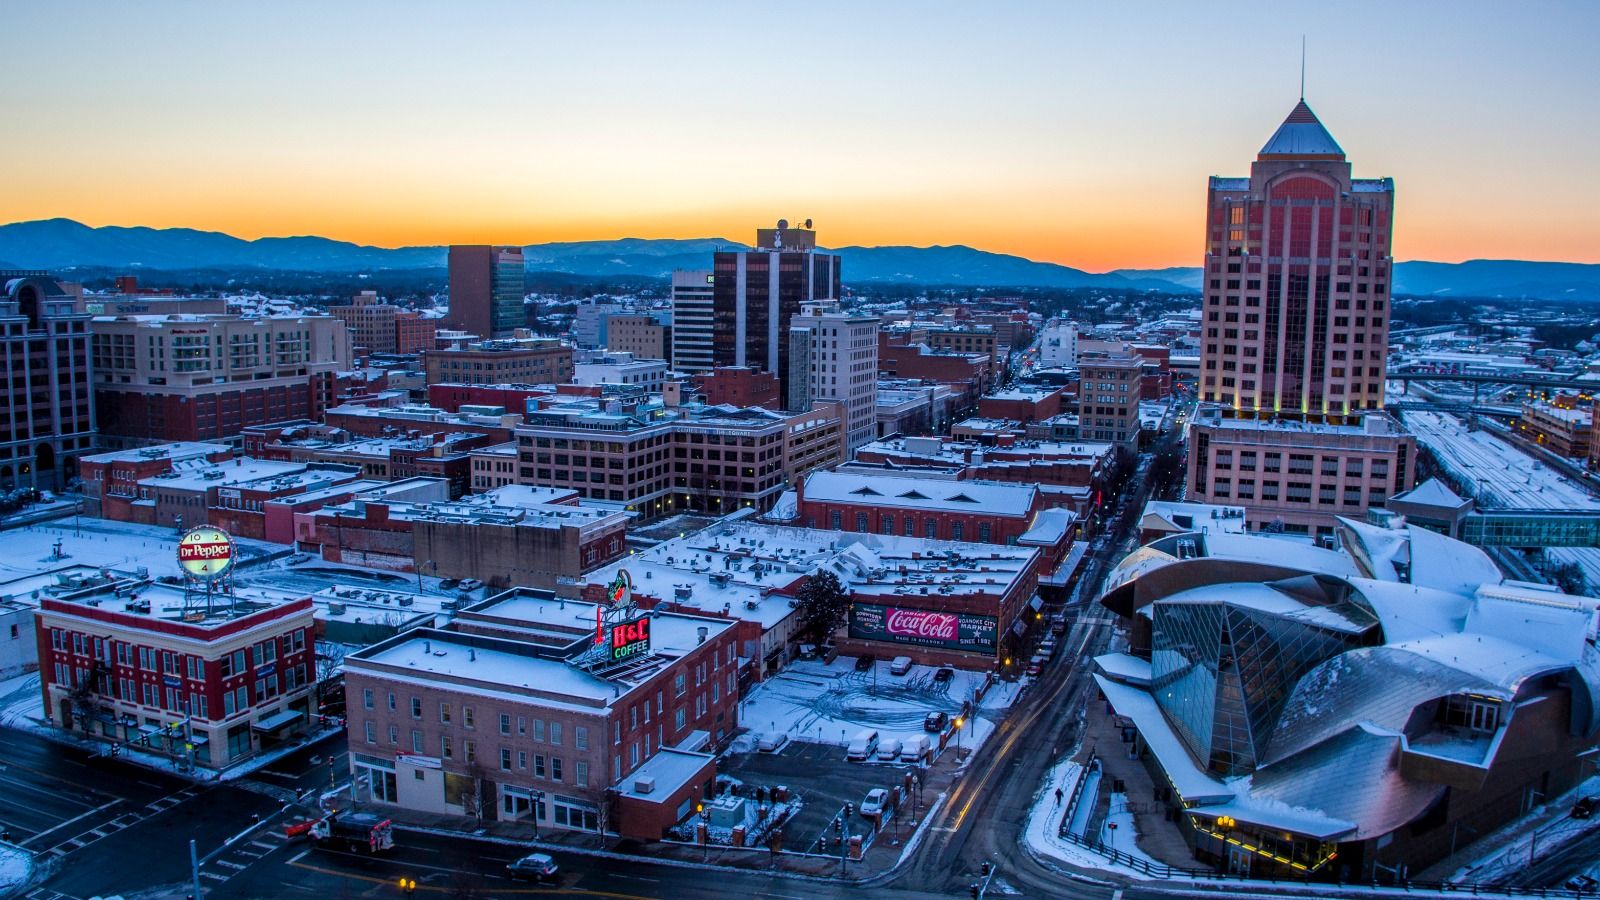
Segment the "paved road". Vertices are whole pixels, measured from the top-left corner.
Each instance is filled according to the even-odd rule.
[[[648,900],[655,898],[707,898],[711,900],[755,900],[761,898],[804,900],[820,897],[860,897],[863,889],[822,880],[801,880],[736,870],[708,871],[664,865],[646,859],[618,861],[558,853],[562,871],[559,885],[531,886],[505,878],[504,865],[521,854],[516,848],[495,843],[401,832],[396,848],[388,858],[373,858],[294,845],[269,856],[221,887],[208,889],[208,898],[345,897],[390,898],[400,896],[398,878],[416,879],[421,896],[492,898],[559,893],[563,896]],[[870,894],[890,900],[919,900],[940,895],[910,891],[874,890]]]

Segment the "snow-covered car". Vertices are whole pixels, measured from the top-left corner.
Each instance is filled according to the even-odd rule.
[[[880,788],[869,790],[859,807],[859,812],[863,817],[874,818],[882,815],[885,810],[888,798],[887,790]]]
[[[890,668],[890,674],[896,676],[902,676],[907,674],[911,669],[913,664],[912,659],[908,656],[900,656],[893,659]]]
[[[880,741],[877,753],[877,760],[892,762],[898,760],[902,746],[902,741],[898,738],[889,737]]]
[[[768,732],[760,735],[757,740],[757,751],[765,753],[776,753],[789,742],[789,736],[783,732]]]
[[[523,857],[507,865],[508,876],[514,879],[525,880],[537,883],[556,879],[559,868],[551,856],[541,853],[534,853]]]

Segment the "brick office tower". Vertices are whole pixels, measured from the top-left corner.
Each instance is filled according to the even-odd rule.
[[[788,325],[804,303],[840,299],[840,257],[816,251],[816,232],[808,227],[790,229],[782,219],[774,229],[758,229],[755,249],[717,252],[714,257],[712,357],[713,367],[745,366],[770,372],[780,378],[780,396],[785,396],[783,384],[788,372],[789,348]]]
[[[91,393],[90,316],[76,312],[74,296],[42,272],[0,271],[0,363],[6,368],[0,375],[0,491],[23,487],[58,490],[77,474],[77,458],[93,448],[96,428]]]
[[[463,330],[484,338],[508,336],[514,329],[526,325],[523,308],[524,286],[524,259],[522,248],[482,245],[452,245],[449,249],[449,304],[445,322],[448,327]]]
[[[1383,408],[1394,193],[1393,179],[1353,179],[1343,151],[1302,100],[1261,150],[1248,178],[1211,177],[1208,198],[1204,344],[1202,350],[1202,399],[1235,408],[1241,416],[1278,416],[1341,423],[1359,412]]]
[[[1394,186],[1391,178],[1354,179],[1344,152],[1302,99],[1258,154],[1248,178],[1211,177],[1208,191],[1201,399],[1218,407],[1196,419],[1189,443],[1190,498],[1202,502],[1238,502],[1253,528],[1272,526],[1299,533],[1331,534],[1335,515],[1362,516],[1368,506],[1410,486],[1414,441],[1382,413],[1389,315]],[[1295,450],[1292,461],[1317,476],[1283,479],[1278,474],[1284,444]],[[1261,443],[1259,475],[1256,453],[1240,445],[1239,422],[1216,421],[1220,418],[1257,420],[1247,428]],[[1235,445],[1213,454],[1212,446]]]

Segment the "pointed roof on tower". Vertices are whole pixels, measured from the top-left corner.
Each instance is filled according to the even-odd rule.
[[[1258,159],[1344,159],[1344,152],[1302,98],[1259,153]]]

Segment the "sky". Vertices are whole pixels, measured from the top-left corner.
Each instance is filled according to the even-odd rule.
[[[661,237],[752,239],[755,227],[813,218],[824,246],[961,244],[1096,270],[1199,264],[1207,175],[1248,175],[1250,161],[1299,98],[1302,34],[1307,44],[1306,98],[1362,176],[1397,180],[1395,255],[1400,259],[1508,258],[1600,262],[1600,67],[1593,55],[1600,3],[1506,2],[1021,2],[599,3],[99,2],[0,0],[0,34],[6,34],[0,113],[11,126],[0,146],[0,223],[65,216],[93,225],[190,226],[249,238],[309,233],[380,246]]]

